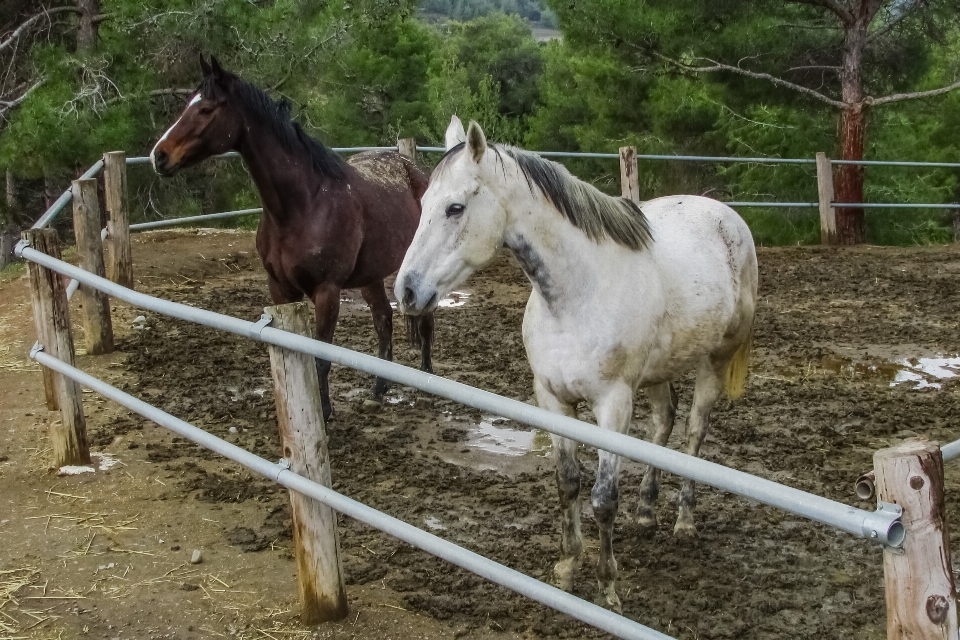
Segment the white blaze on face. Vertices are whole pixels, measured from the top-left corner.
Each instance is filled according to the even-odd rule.
[[[190,101],[180,118],[169,127],[160,138],[151,151],[150,155],[151,163],[155,171],[157,169],[156,165],[155,152],[158,146],[167,139],[167,138],[172,131],[182,119],[186,112],[188,110],[194,105],[198,103],[203,98],[199,92]]]

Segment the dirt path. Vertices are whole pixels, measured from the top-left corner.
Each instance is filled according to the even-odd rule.
[[[33,340],[25,280],[0,282],[0,503],[9,505],[0,516],[0,637],[206,638],[224,636],[251,638],[309,637],[298,625],[286,497],[278,488],[109,403],[85,393],[92,446],[120,461],[108,472],[61,478],[46,469],[45,420],[39,373],[23,357]],[[745,398],[719,406],[704,451],[705,458],[861,507],[852,493],[852,483],[877,448],[917,433],[947,442],[960,436],[955,362],[926,359],[957,353],[959,251],[951,246],[925,249],[763,249],[755,360]],[[849,536],[701,486],[698,509],[699,539],[690,545],[672,539],[670,526],[644,537],[630,519],[643,469],[625,465],[616,540],[625,615],[680,638],[883,638],[884,622],[880,550]],[[548,439],[514,423],[405,388],[394,388],[381,409],[370,407],[371,377],[335,366],[330,380],[336,415],[329,428],[335,487],[348,495],[543,580],[557,555],[558,525]],[[342,540],[352,613],[347,622],[315,631],[317,638],[602,637],[596,632],[345,518]],[[79,365],[170,412],[268,458],[278,457],[278,446],[266,348],[261,344],[120,306],[115,312],[119,349],[112,357],[78,357]],[[529,399],[532,381],[518,333],[528,286],[510,257],[502,256],[438,313],[437,373],[520,400]],[[136,236],[135,263],[140,291],[254,320],[269,301],[250,233],[163,232]],[[371,322],[360,297],[346,292],[336,342],[372,354],[376,347]],[[591,600],[595,594],[596,530],[585,504],[586,561],[575,592]],[[678,479],[667,476],[661,501],[660,522],[673,524]],[[692,382],[684,380],[674,448],[680,443]],[[418,355],[404,345],[397,321],[397,360],[415,366]],[[636,434],[647,430],[647,407],[640,395],[635,416]],[[958,505],[960,476],[948,468],[948,500]],[[586,448],[580,455],[589,487],[597,456]],[[952,531],[960,531],[960,508],[950,510]],[[203,550],[203,564],[187,563],[193,549]],[[131,324],[142,312],[144,329]]]

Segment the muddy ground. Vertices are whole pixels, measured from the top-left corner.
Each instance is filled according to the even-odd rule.
[[[22,358],[33,340],[25,279],[7,276],[0,284],[0,488],[0,639],[9,637],[332,638],[453,638],[604,637],[597,632],[343,517],[340,529],[352,612],[346,622],[309,631],[299,626],[286,494],[271,484],[89,393],[85,397],[92,447],[120,461],[108,471],[63,478],[46,468],[45,421],[38,371]],[[717,408],[703,454],[707,459],[864,508],[851,491],[856,475],[870,467],[874,450],[920,434],[944,442],[959,438],[957,372],[960,252],[956,247],[896,248],[760,249],[761,297],[756,326],[754,361],[745,397]],[[661,498],[659,531],[645,536],[631,520],[643,468],[628,462],[621,480],[621,511],[614,543],[621,569],[620,593],[626,615],[677,638],[883,638],[885,627],[880,550],[864,540],[704,487],[699,487],[699,540],[682,543],[671,536],[679,478],[667,476]],[[548,438],[517,424],[405,388],[394,388],[381,408],[370,404],[371,377],[335,365],[330,381],[336,417],[328,426],[335,489],[535,577],[547,580],[558,549],[558,516]],[[118,353],[106,357],[78,356],[78,363],[141,398],[270,459],[280,457],[267,351],[261,344],[117,304]],[[503,254],[438,312],[437,373],[526,402],[531,396],[531,378],[519,333],[528,285],[511,257]],[[175,232],[137,235],[134,253],[138,287],[143,292],[254,320],[269,301],[250,233]],[[335,342],[354,349],[375,353],[373,325],[359,295],[345,293]],[[575,593],[595,598],[596,528],[585,505],[586,560]],[[671,447],[681,443],[693,380],[680,382],[681,408]],[[419,361],[396,322],[396,360],[413,366]],[[948,502],[960,505],[960,475],[947,468]],[[645,435],[648,410],[641,393],[636,408],[634,434]],[[597,456],[585,448],[580,455],[588,487]],[[951,530],[960,532],[960,508],[950,509]],[[194,549],[203,550],[203,564],[186,563]]]

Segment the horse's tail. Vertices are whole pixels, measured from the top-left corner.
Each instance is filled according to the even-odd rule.
[[[725,379],[725,390],[727,395],[730,400],[737,400],[744,392],[746,379],[748,374],[749,360],[750,352],[752,344],[752,328],[750,333],[744,341],[738,348],[727,367]]]
[[[407,339],[412,348],[422,348],[422,341],[419,329],[419,316],[405,315],[404,317],[407,333]]]

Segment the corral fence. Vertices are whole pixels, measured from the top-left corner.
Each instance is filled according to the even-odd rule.
[[[331,361],[605,450],[838,529],[882,546],[890,640],[958,639],[956,595],[944,513],[943,461],[960,454],[960,441],[941,448],[918,439],[876,452],[870,482],[878,497],[876,511],[863,510],[621,434],[447,379],[307,337],[311,332],[311,315],[305,302],[268,307],[257,323],[135,292],[129,231],[255,213],[256,209],[129,225],[126,165],[149,162],[148,158],[126,158],[122,152],[111,152],[76,181],[20,240],[15,253],[28,261],[37,339],[30,356],[42,365],[47,407],[61,412],[63,420],[51,421],[50,436],[55,466],[91,463],[80,386],[86,387],[167,428],[290,489],[302,619],[307,624],[342,619],[347,612],[335,512],[350,516],[427,552],[618,637],[642,640],[670,640],[666,635],[523,574],[333,491],[325,426],[321,416],[315,358]],[[67,292],[80,287],[87,354],[99,354],[113,351],[110,299],[115,298],[145,310],[239,335],[268,345],[283,457],[277,464],[239,448],[79,370],[75,365]],[[57,232],[46,227],[71,200],[81,267],[61,261]],[[635,150],[626,147],[618,154],[588,154],[621,160],[624,195],[638,200]],[[96,175],[103,169],[108,228],[101,229]],[[794,160],[680,157],[691,160],[785,162]],[[393,149],[412,157],[418,148],[405,139]],[[742,206],[768,206],[773,203],[733,203]],[[349,153],[367,148],[334,149]],[[68,288],[60,276],[73,279]],[[444,151],[426,146],[421,151]]]

